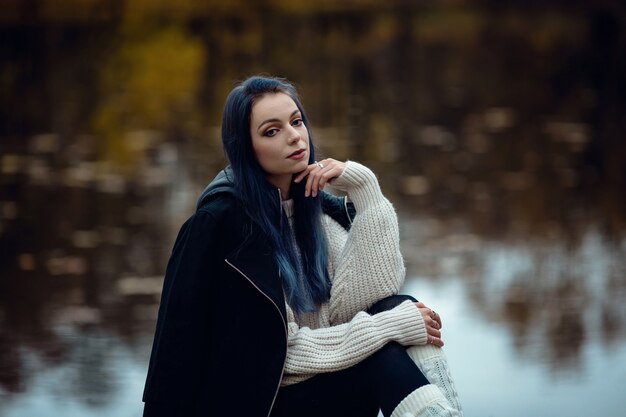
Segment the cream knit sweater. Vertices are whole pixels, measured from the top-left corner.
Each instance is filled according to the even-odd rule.
[[[404,345],[422,345],[427,343],[427,334],[423,319],[418,309],[408,300],[391,310],[374,315],[363,312],[375,302],[389,295],[397,294],[403,282],[405,271],[403,260],[400,252],[398,224],[394,208],[381,192],[376,176],[367,167],[348,160],[343,174],[333,181],[332,186],[341,192],[347,193],[348,198],[355,206],[357,214],[349,232],[327,215],[322,219],[328,241],[329,261],[328,269],[332,281],[331,298],[315,312],[296,315],[287,304],[288,346],[282,385],[290,385],[307,379],[319,373],[343,370],[358,363],[392,340]],[[283,205],[288,213],[291,208],[288,203]]]

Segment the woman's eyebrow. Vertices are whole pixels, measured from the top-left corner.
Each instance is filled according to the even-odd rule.
[[[258,128],[256,129],[259,129],[265,124],[273,122],[280,122],[280,120],[276,118],[270,118],[272,119],[268,119],[259,124]],[[298,108],[291,113],[290,118],[294,116],[296,114],[300,112],[300,111]]]

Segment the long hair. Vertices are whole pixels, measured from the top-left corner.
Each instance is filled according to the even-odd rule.
[[[282,211],[280,194],[277,188],[270,184],[253,151],[250,129],[251,112],[254,102],[266,94],[284,93],[291,97],[301,113],[303,122],[309,134],[309,163],[313,163],[315,159],[313,140],[308,120],[294,86],[284,79],[272,77],[252,76],[236,86],[230,93],[226,101],[222,121],[222,142],[233,172],[235,189],[247,213],[261,228],[272,242],[274,258],[279,268],[289,305],[296,312],[315,311],[316,305],[329,299],[331,286],[326,267],[327,263],[327,246],[321,222],[322,209],[319,198],[304,197],[305,181],[291,184],[291,196],[294,202],[294,225],[295,239],[298,249],[294,247],[288,220]]]

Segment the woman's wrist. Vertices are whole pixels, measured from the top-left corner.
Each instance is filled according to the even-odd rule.
[[[355,161],[347,160],[345,163],[345,167],[341,175],[334,179],[332,183],[336,188],[347,191],[356,188],[378,183],[376,176],[369,168]]]
[[[397,323],[403,330],[402,335],[396,340],[403,345],[425,345],[428,341],[428,335],[425,323],[420,312],[419,311],[411,300],[406,300],[390,311],[395,312],[400,315],[398,318]]]
[[[336,189],[347,193],[349,200],[355,204],[357,211],[378,200],[383,197],[376,175],[367,167],[359,163],[352,161],[346,161],[345,168],[342,174],[332,181],[332,186]]]

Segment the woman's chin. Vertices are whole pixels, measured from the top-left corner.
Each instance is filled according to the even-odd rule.
[[[301,160],[303,161],[299,161],[294,167],[293,173],[296,174],[303,172],[308,166],[308,160]]]

